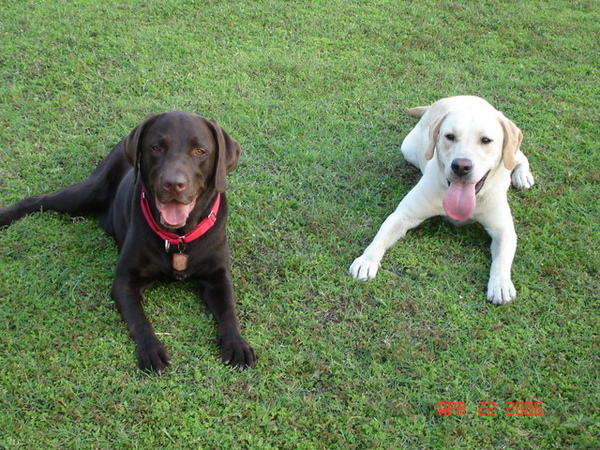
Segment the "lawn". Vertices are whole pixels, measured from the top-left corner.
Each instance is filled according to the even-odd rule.
[[[229,179],[229,234],[238,309],[243,332],[260,357],[255,369],[239,372],[219,362],[214,319],[188,283],[158,284],[146,292],[146,309],[160,338],[169,348],[174,362],[161,378],[137,370],[133,344],[109,294],[118,250],[93,219],[48,212],[29,216],[0,231],[0,449],[87,448],[300,448],[431,448],[583,449],[599,447],[600,152],[598,142],[600,107],[600,9],[597,1],[385,0],[357,1],[38,0],[0,1],[0,207],[31,194],[49,192],[84,179],[109,150],[148,114],[182,108],[217,120],[242,145],[243,157]],[[373,237],[380,224],[419,178],[419,171],[404,161],[398,147],[415,122],[405,109],[459,94],[479,95],[491,102],[524,131],[524,149],[537,182],[530,191],[509,192],[519,243],[512,274],[519,298],[499,308],[484,301],[490,261],[488,236],[478,224],[456,229],[437,218],[424,223],[388,252],[376,280],[361,283],[348,275],[348,267]],[[464,402],[465,415],[438,415],[439,402]],[[528,402],[541,404],[540,414],[526,414]]]

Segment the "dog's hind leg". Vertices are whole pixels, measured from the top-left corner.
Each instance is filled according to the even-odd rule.
[[[93,212],[101,212],[108,207],[121,180],[131,168],[123,156],[121,143],[115,147],[111,153],[104,158],[88,179],[62,189],[54,193],[30,196],[0,210],[0,226],[5,226],[27,214],[42,210],[50,210],[68,213]]]
[[[531,188],[534,184],[534,177],[530,171],[529,162],[527,158],[522,151],[519,150],[515,156],[516,165],[511,174],[511,181],[513,186],[518,189],[526,189]]]

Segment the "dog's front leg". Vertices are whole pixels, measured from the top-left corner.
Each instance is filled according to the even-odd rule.
[[[219,270],[208,279],[202,281],[203,291],[203,297],[205,302],[213,314],[218,325],[218,344],[220,351],[222,362],[227,365],[238,367],[242,369],[255,366],[256,360],[256,356],[254,350],[242,336],[234,305],[234,292],[233,287],[228,270],[223,268]]]
[[[511,269],[517,245],[517,237],[514,226],[508,203],[503,207],[506,210],[493,215],[496,217],[503,217],[503,221],[485,223],[485,219],[481,221],[492,239],[491,248],[492,261],[487,293],[487,299],[494,304],[504,304],[516,299],[516,290],[511,280]]]
[[[404,211],[395,210],[384,222],[371,243],[365,250],[361,256],[355,259],[349,269],[350,274],[355,278],[362,280],[374,279],[380,267],[380,263],[387,249],[399,240],[404,237],[407,231],[417,225],[414,221],[408,220]]]
[[[111,294],[127,326],[131,336],[136,344],[136,354],[140,369],[153,371],[160,376],[171,362],[171,358],[162,342],[158,339],[151,324],[145,315],[142,304],[142,292],[149,283],[143,281],[129,271],[124,270],[117,264],[117,272],[113,284]]]
[[[440,206],[436,206],[437,193],[432,191],[427,184],[421,181],[405,196],[396,209],[383,223],[373,240],[360,257],[356,258],[349,269],[351,275],[360,280],[369,280],[375,277],[380,267],[380,263],[387,249],[405,236],[407,231],[417,226],[427,219],[442,212],[441,201],[437,202]]]

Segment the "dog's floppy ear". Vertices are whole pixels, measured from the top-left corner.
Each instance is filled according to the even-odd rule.
[[[140,170],[141,149],[139,141],[145,127],[152,118],[156,117],[157,115],[149,114],[142,123],[137,126],[130,132],[128,136],[123,139],[123,150],[125,158],[134,168],[134,180],[137,180],[137,177]]]
[[[426,159],[428,160],[432,159],[437,142],[440,129],[443,122],[448,114],[448,113],[444,114],[440,114],[431,121],[429,128],[429,139],[427,143],[425,154]]]
[[[430,108],[429,106],[419,106],[421,107],[417,107],[411,108],[407,110],[410,116],[419,118],[423,116]]]
[[[235,167],[240,158],[241,150],[239,143],[230,136],[225,130],[220,127],[216,121],[212,119],[208,119],[208,123],[210,124],[214,134],[217,145],[217,152],[215,174],[215,186],[218,192],[224,192],[226,189],[226,177]]]
[[[511,121],[502,114],[500,114],[499,121],[504,133],[503,149],[502,156],[505,168],[512,171],[516,167],[515,154],[519,151],[523,136],[521,130]]]

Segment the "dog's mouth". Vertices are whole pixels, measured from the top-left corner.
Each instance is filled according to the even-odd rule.
[[[489,170],[480,180],[480,181],[476,183],[475,188],[475,192],[476,194],[480,191],[484,184],[490,172]]]
[[[456,181],[452,182],[448,179],[448,189],[443,199],[443,208],[447,215],[452,219],[459,221],[463,221],[469,219],[476,207],[476,195],[482,188],[490,172],[489,171],[476,183],[467,183],[463,181]]]
[[[196,197],[190,203],[186,204],[180,202],[176,200],[172,200],[166,203],[161,203],[156,199],[155,203],[160,215],[161,226],[162,225],[167,228],[175,229],[183,227],[186,224],[189,217],[196,204]]]

